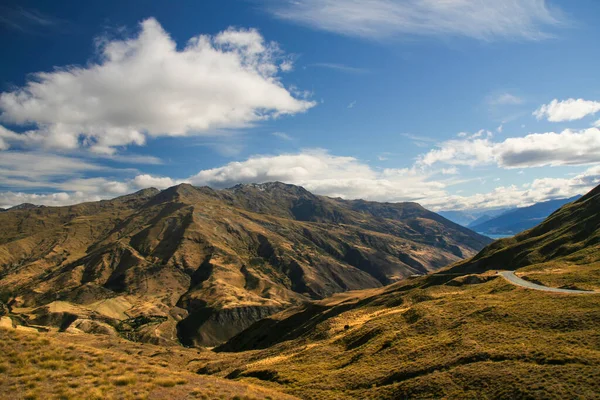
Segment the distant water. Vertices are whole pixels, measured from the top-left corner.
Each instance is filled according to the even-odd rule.
[[[493,239],[497,239],[508,238],[513,236],[515,235],[508,235],[494,234],[490,234],[486,233],[478,232],[480,234],[489,237]]]

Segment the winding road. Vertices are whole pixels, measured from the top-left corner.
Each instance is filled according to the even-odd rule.
[[[530,289],[538,290],[543,291],[560,293],[581,294],[595,294],[600,293],[594,291],[578,290],[564,289],[548,287],[530,282],[516,276],[513,271],[498,271],[498,274],[511,283],[515,285]]]

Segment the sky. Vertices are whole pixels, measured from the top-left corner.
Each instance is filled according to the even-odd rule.
[[[278,181],[300,185],[319,195],[392,202],[415,201],[435,211],[527,206],[536,202],[582,194],[600,184],[600,56],[598,52],[600,4],[597,0],[322,0],[120,1],[86,2],[65,0],[58,2],[8,0],[0,5],[0,194],[0,207],[5,208],[25,202],[55,206],[111,198],[149,187],[163,189],[183,182],[222,189],[236,184]]]

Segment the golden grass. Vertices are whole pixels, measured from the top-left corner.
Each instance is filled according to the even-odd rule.
[[[159,362],[165,366],[151,366],[148,362],[160,347],[129,343],[117,338],[104,338],[91,335],[75,335],[52,333],[31,334],[12,329],[0,329],[0,352],[3,356],[0,362],[0,398],[49,399],[152,399],[215,398],[230,399],[239,398],[266,399],[293,398],[274,391],[251,385],[229,381],[218,378],[197,375],[181,368],[186,362],[178,361],[171,364],[163,360]],[[143,347],[148,355],[133,357],[127,354],[134,347]],[[183,350],[179,353],[171,353],[182,359]],[[89,347],[96,344],[99,348]]]
[[[260,384],[308,399],[487,398],[597,398],[600,391],[600,295],[561,295],[518,288],[500,279],[495,279],[486,283],[460,286],[437,285],[403,291],[401,285],[385,288],[370,298],[364,298],[353,308],[324,320],[299,338],[274,345],[265,349],[237,353],[201,354],[198,361],[190,366],[220,376],[229,376],[242,381]],[[350,326],[340,332],[340,326]]]

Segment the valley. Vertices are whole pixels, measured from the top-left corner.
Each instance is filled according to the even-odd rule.
[[[26,347],[40,340],[51,340],[57,350],[70,343],[85,345],[104,357],[127,357],[136,349],[138,363],[149,363],[148,369],[167,367],[175,382],[171,398],[190,398],[206,396],[202,391],[188,392],[188,385],[196,385],[208,378],[215,393],[240,391],[250,398],[260,398],[271,390],[271,398],[281,398],[285,395],[305,399],[486,398],[597,398],[600,366],[600,296],[588,290],[600,290],[597,279],[600,254],[597,244],[600,220],[600,187],[575,202],[566,205],[537,227],[514,237],[493,242],[471,259],[456,262],[438,271],[423,276],[413,275],[389,285],[333,294],[329,297],[302,302],[259,320],[214,348],[186,348],[171,342],[158,345],[130,341],[113,332],[84,333],[73,324],[62,331],[51,327],[49,332],[32,332],[30,328],[10,329],[2,334]],[[496,265],[513,266],[518,276],[549,288],[566,288],[555,292],[520,286],[497,274]],[[166,392],[160,384],[138,376],[131,387],[152,399]],[[128,374],[126,369],[111,375],[103,371],[99,394],[124,393],[115,380]],[[22,393],[25,389],[19,381],[12,380],[11,388]],[[28,374],[34,376],[44,364],[30,366]],[[62,392],[77,393],[77,388],[63,387]],[[13,361],[2,368],[14,373]],[[222,386],[224,381],[246,386]],[[165,322],[155,321],[150,324],[156,328]],[[116,313],[116,301],[108,308]],[[81,385],[90,385],[89,377]],[[33,390],[43,385],[34,383]]]
[[[161,191],[150,189],[112,200],[66,207],[18,207],[0,214],[0,294],[31,324],[112,333],[150,343],[213,346],[221,343],[262,318],[290,307],[345,291],[380,287],[414,275],[423,275],[474,254],[492,240],[453,223],[413,203],[381,203],[335,199],[314,195],[300,187],[281,183],[269,183],[260,185],[242,185],[218,191],[209,188],[180,185]]]

